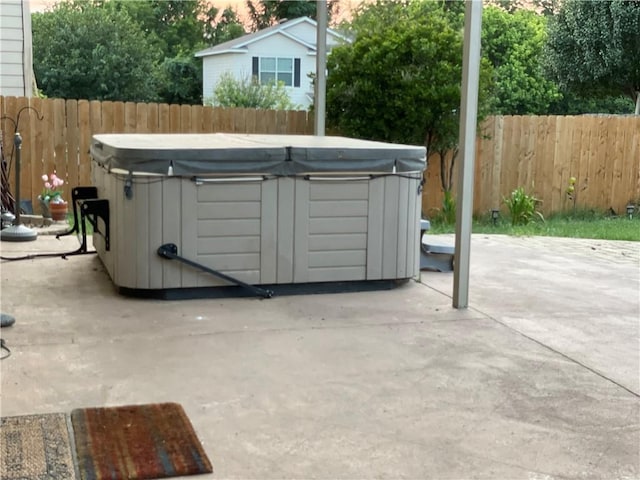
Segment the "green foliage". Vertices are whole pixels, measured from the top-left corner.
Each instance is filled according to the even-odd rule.
[[[317,8],[317,1],[313,0],[255,0],[247,0],[246,4],[248,8],[252,31],[257,31],[273,25],[283,20],[290,20],[305,16],[316,20]],[[327,13],[329,21],[337,11],[338,7],[337,0],[327,0]]]
[[[614,114],[628,114],[633,111],[634,105],[629,96],[618,95],[616,96],[580,95],[573,91],[561,90],[561,96],[550,105],[548,112],[551,115],[577,115],[593,113]]]
[[[213,21],[213,17],[217,16],[218,10],[214,8],[210,8],[206,2],[199,0],[144,0],[140,1],[122,0],[110,0],[103,3],[105,9],[112,10],[125,11],[141,28],[145,33],[162,52],[164,58],[169,58],[192,55],[196,49],[205,47],[205,30],[208,23]]]
[[[221,12],[213,6],[207,13],[207,21],[205,27],[205,39],[208,45],[212,46],[241,37],[246,33],[242,24],[238,17],[237,13],[231,8],[226,8]]]
[[[544,218],[540,212],[538,212],[536,208],[539,200],[532,196],[525,193],[524,188],[520,187],[511,192],[510,197],[502,198],[509,211],[512,225],[527,225],[533,219],[537,217],[544,221]]]
[[[506,222],[494,225],[489,215],[474,219],[472,230],[474,234],[502,234],[522,236],[547,236],[577,238],[585,238],[611,240],[640,241],[640,217],[634,216],[633,221],[624,216],[616,217],[606,216],[601,212],[589,211],[579,212],[575,217],[561,214],[551,216],[543,222],[533,222],[526,225],[520,225],[514,226]],[[431,222],[430,234],[448,233],[454,233],[455,225],[448,225]]]
[[[489,60],[494,68],[493,74],[494,88],[490,107],[491,113],[508,115],[547,114],[551,104],[561,98],[558,86],[544,75],[541,59],[547,36],[546,27],[547,21],[545,17],[529,10],[514,10],[509,12],[494,6],[489,6],[484,10],[482,28],[483,55]]]
[[[448,3],[424,1],[381,1],[365,4],[357,11],[349,33],[356,40],[351,44],[334,48],[328,60],[327,95],[327,124],[346,135],[361,138],[426,146],[430,151],[445,150],[457,147],[458,139],[462,53],[462,21],[459,9],[448,8]],[[480,117],[483,117],[490,84],[491,68],[484,60],[481,68]]]
[[[201,102],[202,61],[193,57],[194,52],[207,46],[232,39],[244,34],[244,30],[234,11],[228,8],[221,12],[204,0],[108,0],[67,0],[59,3],[48,12],[33,14],[34,68],[38,84],[45,95],[52,97],[131,101],[160,101],[170,103],[196,104]]]
[[[179,57],[165,58],[160,67],[158,93],[162,101],[171,104],[200,104],[202,97],[202,88],[201,84],[202,74],[202,63],[201,59],[193,57]]]
[[[32,16],[34,69],[38,85],[48,97],[87,99],[94,100],[114,100],[137,101],[153,99],[155,90],[155,73],[160,51],[149,42],[140,28],[125,12],[108,10],[88,4],[80,6],[60,2],[51,12],[36,13]]]
[[[453,225],[456,223],[456,201],[455,197],[451,191],[449,190],[444,192],[441,209],[437,212],[433,219],[436,224]]]
[[[600,96],[625,94],[640,106],[640,34],[640,2],[625,0],[606,0],[590,2],[575,0],[567,0],[562,3],[558,13],[551,19],[546,54],[546,66],[549,74],[564,88],[573,90],[580,94],[593,94]]]
[[[206,104],[216,106],[231,108],[278,109],[279,110],[294,110],[299,107],[291,102],[287,89],[281,81],[277,84],[271,83],[265,85],[260,83],[256,78],[245,77],[241,79],[236,79],[231,73],[224,73],[214,88],[213,97],[206,99]]]

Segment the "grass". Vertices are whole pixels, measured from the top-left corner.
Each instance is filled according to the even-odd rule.
[[[93,233],[93,227],[89,221],[85,219],[86,234],[88,235],[92,235]],[[74,220],[73,213],[71,212],[67,215],[67,219],[69,223],[70,227],[73,227],[75,223]]]
[[[512,226],[509,220],[502,215],[495,226],[489,216],[474,218],[472,229],[473,233],[498,234],[503,234],[519,236],[545,236],[615,240],[640,241],[640,214],[635,214],[633,219],[623,216],[607,216],[591,211],[578,212],[574,214],[559,214],[553,215],[543,221],[537,220],[526,225]],[[455,225],[441,223],[434,220],[431,224],[430,233],[455,233]]]

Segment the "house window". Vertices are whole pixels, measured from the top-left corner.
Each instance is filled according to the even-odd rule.
[[[300,59],[296,58],[278,57],[253,57],[253,75],[259,78],[260,84],[267,84],[273,82],[282,82],[286,86],[300,87]]]

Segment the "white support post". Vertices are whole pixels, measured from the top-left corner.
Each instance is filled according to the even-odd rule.
[[[326,58],[327,54],[326,41],[326,37],[328,24],[327,15],[327,5],[326,0],[319,0],[317,3],[317,18],[316,61],[316,71],[314,101],[314,133],[318,136],[325,136],[326,97]]]
[[[465,11],[462,88],[461,97],[460,140],[462,163],[459,170],[457,186],[457,202],[454,279],[453,294],[453,308],[468,308],[469,287],[470,251],[472,221],[475,152],[477,119],[480,61],[481,39],[482,0],[467,0]]]

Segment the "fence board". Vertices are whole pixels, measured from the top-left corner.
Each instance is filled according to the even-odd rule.
[[[564,161],[565,157],[564,152],[564,147],[561,135],[565,126],[565,118],[559,116],[556,120],[554,138],[554,144],[553,167],[551,181],[551,189],[549,194],[548,188],[545,192],[550,203],[551,210],[554,211],[559,208],[559,193],[562,188],[562,178],[564,174]]]
[[[67,150],[66,175],[65,196],[70,199],[68,187],[69,184],[79,184],[80,179],[78,165],[78,144],[80,136],[78,129],[78,100],[66,100],[66,134]]]
[[[54,146],[54,102],[43,102],[44,129],[42,139],[42,144],[43,148],[42,152],[43,164],[43,173],[50,175],[55,168],[54,159],[54,155],[55,151]],[[24,199],[26,192],[22,194]]]
[[[112,109],[113,119],[113,123],[111,131],[105,129],[106,133],[123,133],[125,130],[125,106],[124,102],[112,102],[113,111]],[[102,127],[105,127],[104,123]]]
[[[137,118],[136,104],[132,102],[126,102],[124,105],[124,133],[135,133],[137,130],[136,120]]]
[[[29,120],[28,119],[29,112],[27,107],[29,106],[28,99],[18,96],[13,104],[14,112],[10,117],[17,122],[17,130],[20,134],[22,139],[21,150],[21,170],[29,171],[32,167],[32,159],[30,154],[31,132],[28,131]],[[31,175],[20,175],[20,184],[21,192],[27,192],[31,189],[32,181]],[[13,159],[14,161],[11,168],[11,176],[15,177],[14,171],[16,154],[14,146],[14,139],[12,134],[10,141],[11,149],[14,153]],[[21,193],[21,198],[25,196]]]
[[[21,196],[26,199],[31,198],[33,203],[34,213],[41,213],[37,203],[37,196],[42,189],[43,184],[41,177],[44,173],[42,162],[42,131],[43,133],[42,123],[44,119],[42,116],[42,101],[39,97],[31,100],[30,106],[34,110],[30,110],[28,127],[31,131],[30,140],[28,147],[28,156],[31,161],[31,172],[26,168],[22,170],[21,176],[30,177],[33,195],[24,195],[28,191],[21,192]]]
[[[623,163],[621,170],[621,175],[620,190],[618,194],[618,203],[615,205],[622,205],[632,201],[640,204],[640,168],[632,168],[640,162],[640,126],[627,123],[624,130]],[[634,162],[628,159],[639,159]]]
[[[157,103],[151,103],[147,105],[147,128],[150,133],[157,133],[159,130],[159,111]]]
[[[204,132],[202,120],[203,107],[199,105],[195,105],[190,107],[190,117],[191,115],[190,121],[192,128],[191,133],[202,133]]]
[[[78,103],[78,115],[79,137],[78,141],[79,149],[78,169],[79,175],[79,185],[91,185],[90,159],[89,154],[91,138],[91,134],[86,134],[86,132],[91,132],[91,127],[90,104],[87,100],[80,100]]]
[[[233,114],[232,120],[233,124],[233,133],[246,133],[246,122],[245,118],[246,114],[246,109],[242,108],[237,108],[239,109],[234,109]]]
[[[180,133],[189,133],[193,131],[198,131],[192,129],[191,118],[191,106],[187,105],[180,105]]]
[[[159,124],[158,133],[170,133],[171,125],[171,119],[170,121],[171,115],[170,106],[167,104],[161,104],[158,106]]]

